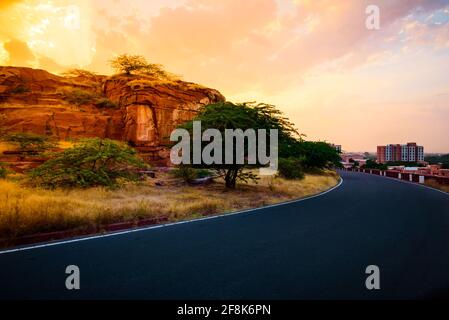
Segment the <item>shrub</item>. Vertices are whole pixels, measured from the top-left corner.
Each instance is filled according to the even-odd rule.
[[[301,160],[296,158],[280,158],[278,163],[278,167],[279,175],[287,179],[302,179],[304,178],[304,174],[301,162]]]
[[[76,69],[70,69],[62,73],[61,75],[69,77],[82,77],[91,78],[95,78],[97,74],[95,72],[87,71],[89,70],[78,69],[74,68]]]
[[[7,174],[7,170],[1,166],[0,167],[0,179],[2,179],[6,178]]]
[[[176,177],[181,179],[188,183],[189,183],[198,178],[197,170],[191,167],[182,164],[176,167],[173,171],[172,169],[172,174]]]
[[[60,153],[55,154],[53,158],[30,172],[30,176],[35,184],[50,188],[63,187],[117,186],[118,180],[131,180],[133,181],[138,179],[138,169],[146,166],[141,159],[137,157],[135,150],[123,143],[107,139],[90,138],[80,140],[71,148],[67,149]]]
[[[10,90],[9,93],[12,94],[20,94],[25,93],[30,91],[30,89],[24,85],[20,85],[15,88]]]
[[[75,89],[73,90],[68,90],[64,92],[64,99],[68,102],[72,104],[78,105],[78,106],[86,104],[93,104],[97,107],[102,108],[114,108],[118,105],[107,98],[96,93],[80,89]]]
[[[65,92],[65,100],[72,104],[79,105],[87,104],[89,103],[93,103],[96,98],[96,95],[88,91],[80,89],[76,89],[69,91]]]
[[[117,106],[118,105],[107,98],[99,98],[95,100],[95,105],[100,108],[116,108]]]
[[[190,167],[192,166],[182,165],[182,164],[178,166],[173,170],[171,172],[174,176],[183,180],[188,183],[190,183],[194,180],[196,179],[208,177],[212,175],[211,171],[206,169],[197,169]]]
[[[202,169],[198,169],[196,170],[197,178],[203,178],[211,176],[211,172],[210,170]]]
[[[52,138],[48,136],[46,136],[30,133],[25,132],[21,133],[13,133],[5,135],[2,139],[4,141],[17,145],[21,151],[42,152],[55,147],[56,146]]]

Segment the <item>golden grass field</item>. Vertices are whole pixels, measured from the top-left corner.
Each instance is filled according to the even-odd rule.
[[[228,212],[257,207],[303,197],[319,193],[336,185],[339,179],[336,173],[329,171],[321,175],[308,175],[302,180],[289,180],[271,177],[264,177],[256,184],[240,185],[234,190],[226,190],[221,180],[205,186],[189,186],[167,174],[159,174],[157,181],[163,181],[163,186],[155,186],[155,178],[136,184],[125,184],[119,189],[96,188],[63,190],[48,190],[23,186],[23,177],[15,175],[0,181],[0,239],[11,239],[37,233],[68,230],[101,230],[104,225],[117,222],[132,221],[150,217],[167,216],[172,221],[196,218],[204,215]]]

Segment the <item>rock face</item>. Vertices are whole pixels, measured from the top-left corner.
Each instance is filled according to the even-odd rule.
[[[171,132],[178,124],[190,120],[202,106],[226,100],[217,90],[178,80],[172,81],[160,81],[146,76],[130,75],[102,76],[85,74],[64,77],[51,74],[43,70],[15,67],[0,67],[0,132],[29,132],[54,136],[61,140],[72,138],[93,137],[109,138],[128,142],[142,152],[150,162],[164,160],[167,156],[166,146]]]

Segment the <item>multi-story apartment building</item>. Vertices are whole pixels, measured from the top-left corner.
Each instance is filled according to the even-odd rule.
[[[415,162],[420,162],[424,161],[424,150],[423,146],[419,146],[415,142],[411,143],[407,143],[406,145],[394,144],[389,144],[385,146],[377,146],[377,163],[384,163],[392,161]]]
[[[377,149],[377,162],[380,163],[385,163],[386,161],[386,146],[378,146]]]

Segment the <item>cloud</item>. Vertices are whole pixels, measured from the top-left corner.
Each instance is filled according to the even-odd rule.
[[[373,32],[365,28],[365,7],[373,1],[365,0],[350,0],[346,1],[316,0],[277,1],[273,0],[230,0],[221,2],[210,0],[156,1],[148,2],[139,0],[129,4],[123,1],[59,1],[54,2],[52,7],[37,5],[24,7],[33,21],[22,21],[16,17],[14,23],[1,23],[13,31],[0,30],[0,40],[11,40],[11,34],[32,45],[33,52],[49,57],[63,65],[76,65],[94,69],[100,72],[109,72],[108,60],[113,56],[125,52],[143,54],[150,60],[161,63],[174,72],[183,75],[187,79],[222,88],[232,94],[244,91],[263,91],[267,93],[276,93],[288,87],[300,85],[308,73],[319,67],[331,64],[348,68],[360,66],[387,51],[398,50],[394,45],[403,45],[397,34],[402,27],[403,19],[415,11],[423,13],[443,8],[447,1],[440,0],[378,1],[381,11],[381,31]],[[75,3],[80,24],[80,29],[71,30],[58,23],[68,16],[67,10]],[[432,42],[444,43],[448,40],[447,27],[441,26]],[[423,25],[419,33],[424,34],[437,33],[436,29]]]
[[[3,44],[4,49],[8,52],[9,57],[8,64],[14,66],[24,66],[31,67],[35,66],[36,62],[36,58],[34,54],[25,42],[15,39],[13,39]]]
[[[4,9],[16,4],[22,2],[22,0],[0,0],[0,9]]]
[[[337,2],[328,0],[318,1],[297,0],[293,6],[281,7],[276,0],[232,0],[219,2],[210,0],[188,0],[177,6],[162,7],[147,20],[137,11],[127,12],[125,16],[105,12],[104,8],[99,9],[104,26],[95,29],[97,51],[91,66],[101,66],[101,70],[108,70],[105,57],[124,52],[142,53],[151,60],[162,63],[174,72],[182,74],[188,79],[221,88],[232,94],[244,91],[262,91],[266,93],[275,93],[290,87],[299,85],[307,74],[316,68],[331,63],[347,68],[360,66],[376,57],[385,57],[385,52],[399,50],[402,43],[396,36],[401,28],[404,18],[416,11],[424,13],[443,8],[447,2],[438,0],[432,1],[415,0],[405,1],[392,1],[352,0]],[[365,7],[369,4],[379,4],[381,11],[381,31],[367,30],[365,26]],[[432,40],[442,43],[448,39],[442,25],[439,37]],[[422,29],[421,33],[426,34],[432,30]]]

